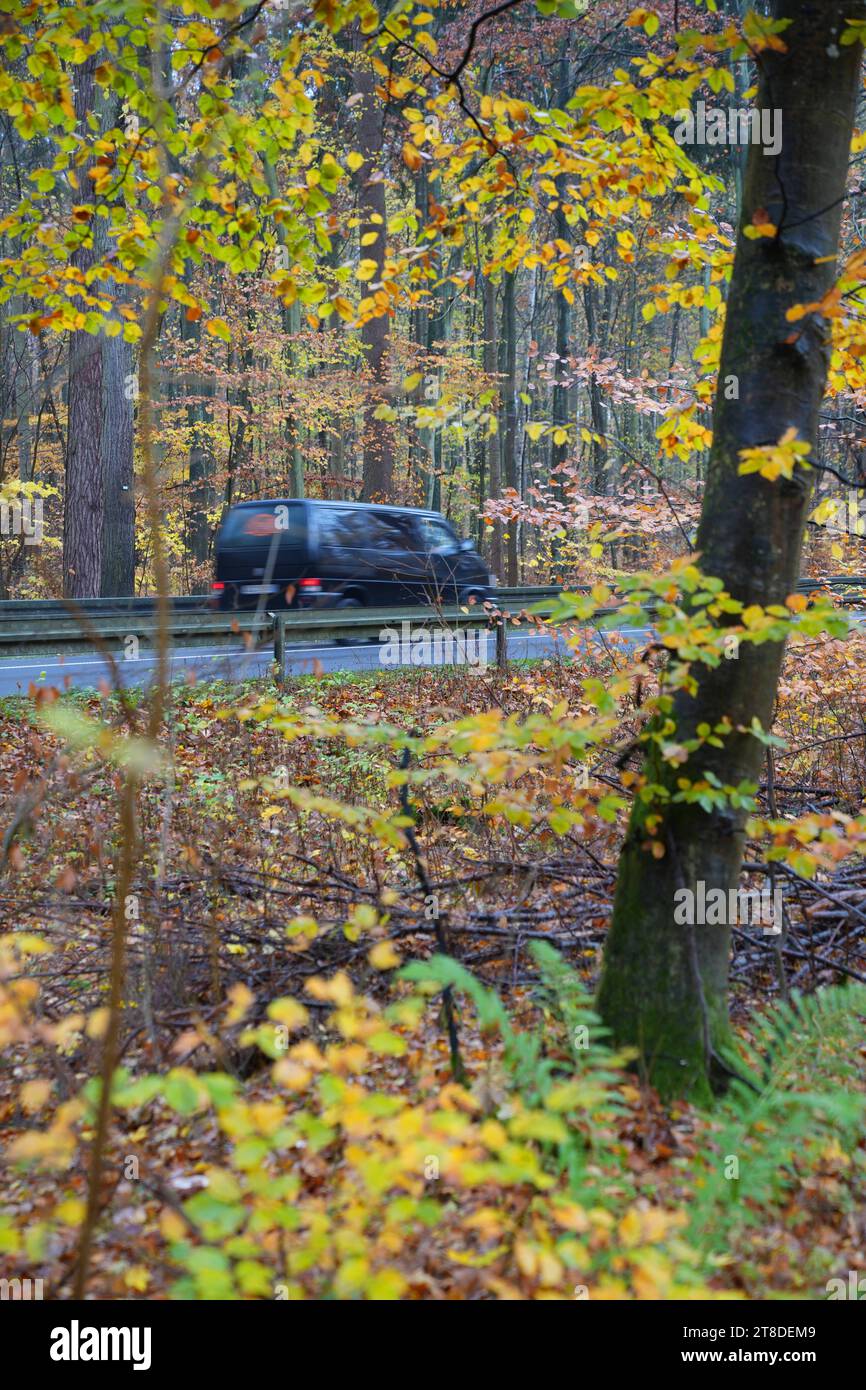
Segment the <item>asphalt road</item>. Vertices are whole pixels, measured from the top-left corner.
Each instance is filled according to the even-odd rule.
[[[79,654],[50,653],[40,659],[19,656],[0,660],[0,696],[27,695],[30,685],[63,688],[97,689],[103,680],[111,682],[111,674],[103,658],[93,652]],[[271,649],[255,652],[228,649],[225,645],[214,648],[176,648],[171,655],[171,680],[244,680],[269,673],[273,658]],[[391,669],[382,659],[381,644],[350,645],[323,644],[292,647],[287,652],[286,673],[296,675],[337,671]],[[569,656],[569,647],[557,632],[538,634],[510,633],[507,648],[510,660],[536,659],[547,656]],[[124,660],[121,652],[115,657],[120,680],[124,686],[148,685],[157,667],[155,657],[144,655],[133,661]],[[485,635],[486,649],[480,645],[478,664],[467,669],[476,671],[495,664],[494,637]],[[649,637],[649,629],[626,629],[619,635],[634,646]],[[446,665],[445,653],[432,651],[427,660],[407,661],[400,664]]]

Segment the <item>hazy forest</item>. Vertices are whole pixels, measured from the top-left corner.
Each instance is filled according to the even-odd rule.
[[[809,1360],[817,1303],[866,1299],[866,116],[862,0],[322,0],[0,0],[0,1300],[148,1304],[260,1300],[691,1302],[670,1323],[740,1333],[752,1304],[789,1331],[765,1356]],[[419,560],[449,577],[450,597],[379,601],[324,574],[327,527],[359,525],[358,557],[389,524],[425,538]],[[51,1361],[111,1359],[96,1329],[54,1330]],[[275,572],[281,509],[317,561]]]

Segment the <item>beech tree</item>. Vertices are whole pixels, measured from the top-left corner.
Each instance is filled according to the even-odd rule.
[[[750,146],[714,408],[712,453],[696,545],[703,573],[720,578],[730,595],[748,605],[783,604],[797,581],[812,475],[801,464],[775,478],[742,470],[741,450],[768,448],[789,437],[814,449],[829,360],[829,324],[820,304],[835,284],[841,217],[861,66],[861,45],[839,40],[847,25],[866,16],[866,7],[839,0],[773,0],[772,18],[792,21],[783,33],[784,49],[761,54],[757,107],[781,112],[783,139],[778,157],[767,157],[757,143]],[[742,646],[738,657],[698,675],[696,691],[676,696],[671,716],[679,749],[698,741],[684,762],[666,761],[654,750],[644,769],[650,781],[667,789],[670,799],[636,802],[620,860],[615,904],[599,995],[602,1016],[620,1041],[638,1047],[645,1072],[664,1092],[706,1095],[729,1078],[727,992],[730,926],[680,926],[674,922],[674,895],[681,887],[730,890],[738,885],[744,841],[743,814],[724,804],[707,811],[686,799],[676,800],[677,790],[709,773],[727,785],[759,781],[765,746],[756,732],[770,729],[782,655],[782,643]],[[717,749],[702,741],[700,726],[714,728],[727,716],[734,728]],[[666,849],[658,858],[646,851],[648,818],[662,818],[653,835]],[[809,312],[792,323],[788,310],[811,305]]]

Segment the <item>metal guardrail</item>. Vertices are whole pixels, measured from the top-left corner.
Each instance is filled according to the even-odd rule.
[[[126,611],[92,612],[83,609],[80,616],[54,607],[33,615],[19,612],[6,613],[0,604],[0,647],[10,651],[32,647],[79,644],[87,645],[92,633],[109,642],[135,635],[142,642],[154,642],[157,632],[157,624],[153,608]],[[173,639],[229,641],[232,637],[249,632],[255,636],[272,629],[273,621],[269,614],[252,612],[222,613],[200,608],[171,610],[168,627]]]
[[[0,601],[0,614],[31,614],[37,617],[42,614],[59,616],[69,613],[70,609],[84,612],[91,616],[108,615],[115,613],[153,613],[156,608],[156,599],[150,596],[107,597],[72,600],[51,599],[10,599]],[[176,611],[208,608],[208,594],[169,596],[169,604]]]
[[[491,624],[487,609],[483,605],[430,607],[287,610],[273,613],[245,610],[224,612],[210,609],[205,595],[183,595],[170,599],[169,629],[173,640],[229,642],[238,636],[247,642],[265,640],[273,631],[277,656],[290,641],[347,640],[405,621],[421,626],[438,622],[454,630]],[[71,606],[59,600],[0,600],[0,649],[8,652],[33,647],[78,644],[87,645],[91,629],[107,642],[134,636],[144,643],[154,641],[157,629],[154,599],[134,598],[83,599]],[[491,604],[510,612],[556,599],[563,590],[558,585],[501,587],[492,590]],[[800,580],[795,588],[802,593],[826,586],[835,591],[866,590],[866,576],[833,576],[824,581]],[[587,592],[586,586],[572,586],[571,592]]]
[[[135,635],[142,643],[154,641],[157,629],[155,600],[146,598],[123,599],[86,599],[67,604],[60,600],[0,600],[0,648],[13,653],[15,649],[52,645],[87,644],[91,627],[101,638],[111,641]],[[169,629],[173,639],[230,641],[232,637],[249,633],[258,638],[274,626],[273,615],[253,610],[221,611],[209,608],[206,596],[178,596],[170,599]],[[510,607],[525,606],[559,595],[560,589],[554,585],[496,589],[496,602]],[[287,610],[285,616],[292,615],[325,630],[332,626],[335,612],[339,614],[342,623],[358,622],[373,609],[343,610]],[[422,609],[412,607],[416,618]]]
[[[152,597],[117,597],[72,600],[50,599],[25,600],[15,599],[0,601],[0,629],[10,622],[29,621],[40,624],[51,619],[73,622],[79,621],[77,615],[82,614],[91,620],[116,617],[156,617],[156,600]],[[508,602],[533,602],[541,599],[556,597],[562,590],[561,585],[498,587],[492,592],[496,598]],[[194,614],[232,616],[210,606],[208,595],[184,595],[169,597],[169,606],[174,619]],[[243,618],[255,610],[237,610],[233,615]]]

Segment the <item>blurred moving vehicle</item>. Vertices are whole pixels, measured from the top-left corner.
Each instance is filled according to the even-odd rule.
[[[299,499],[242,502],[228,511],[216,538],[216,577],[212,585],[212,603],[222,609],[310,607],[392,607],[417,604],[484,602],[498,581],[486,568],[471,540],[460,539],[448,521],[438,512],[395,506]]]

